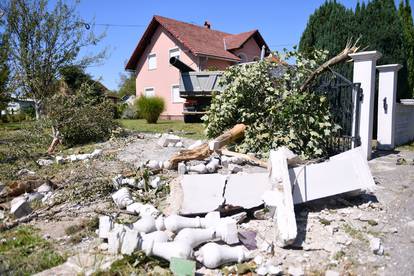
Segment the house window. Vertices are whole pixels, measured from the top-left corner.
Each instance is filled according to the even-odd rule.
[[[155,92],[154,88],[150,87],[152,88],[145,88],[144,91],[144,96],[149,97],[153,97],[155,96]]]
[[[174,49],[170,49],[169,52],[169,58],[174,57],[176,57],[178,60],[180,57],[180,49],[178,48],[172,48]]]
[[[148,70],[153,70],[157,68],[157,63],[156,54],[149,54],[148,57]]]
[[[179,89],[179,85],[173,85],[172,88],[171,92],[172,94],[172,102],[175,103],[183,103],[185,100],[184,99],[180,97]]]

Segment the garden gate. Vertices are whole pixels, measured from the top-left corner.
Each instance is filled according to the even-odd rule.
[[[362,89],[360,83],[354,83],[339,73],[332,70],[328,70],[319,77],[317,84],[314,88],[314,91],[319,94],[326,96],[329,104],[334,123],[340,126],[339,130],[328,142],[328,154],[331,156],[351,149],[360,145],[359,127],[360,103],[362,101],[363,97]]]

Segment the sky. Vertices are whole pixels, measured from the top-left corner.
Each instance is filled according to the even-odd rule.
[[[125,73],[124,67],[150,21],[155,14],[203,26],[205,20],[210,21],[212,29],[230,33],[238,33],[258,29],[272,50],[281,50],[285,48],[290,48],[298,43],[301,35],[306,26],[308,18],[325,0],[266,0],[252,1],[240,0],[236,1],[230,0],[145,0],[81,0],[78,10],[84,21],[89,22],[95,21],[95,33],[107,32],[105,38],[96,46],[85,49],[83,53],[93,53],[106,48],[109,56],[99,65],[88,67],[87,72],[100,81],[111,90],[115,90],[119,87],[120,74]],[[349,8],[354,8],[358,0],[337,0]],[[414,7],[414,0],[410,0],[411,6]],[[115,25],[109,27],[105,24]]]

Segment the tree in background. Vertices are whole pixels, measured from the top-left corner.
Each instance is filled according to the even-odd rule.
[[[64,67],[70,65],[79,65],[84,67],[101,60],[105,55],[105,51],[93,56],[86,56],[78,58],[80,50],[84,47],[98,43],[103,36],[96,36],[89,30],[91,26],[83,22],[76,13],[77,1],[73,6],[69,6],[61,0],[57,1],[51,9],[48,0],[11,0],[4,3],[2,8],[6,11],[7,23],[7,31],[9,35],[11,62],[11,72],[12,78],[24,96],[33,98],[35,102],[36,114],[37,119],[43,113],[45,100],[51,97],[56,90],[56,81],[60,76],[60,70]]]
[[[378,50],[384,55],[377,63],[382,64],[398,63],[406,65],[406,56],[404,50],[404,37],[401,31],[402,25],[394,0],[374,0],[367,3],[357,4],[354,12],[348,10],[342,5],[334,1],[327,1],[310,16],[308,23],[302,35],[299,45],[299,50],[306,53],[311,49],[317,48],[328,50],[330,53],[329,57],[336,55],[344,46],[349,39],[354,38],[360,38],[360,45],[365,46],[367,50]],[[399,73],[398,93],[399,97],[407,97],[407,67],[405,66]],[[351,78],[349,65],[345,70],[345,75]]]
[[[9,78],[8,54],[9,50],[7,35],[8,34],[2,33],[0,35],[0,110],[4,110],[7,106],[7,104],[10,100],[10,91],[7,86]],[[0,22],[0,27],[2,27],[4,23],[1,19]]]
[[[136,79],[134,74],[132,73],[126,74],[128,75],[122,74],[120,77],[120,83],[118,93],[119,97],[121,97],[121,98],[126,95],[136,95]]]
[[[404,40],[403,39],[404,45],[404,52],[406,59],[406,64],[408,72],[408,89],[409,91],[408,96],[414,97],[414,27],[411,7],[409,1],[405,0],[405,3],[401,0],[399,6],[399,16],[402,23],[402,32]]]

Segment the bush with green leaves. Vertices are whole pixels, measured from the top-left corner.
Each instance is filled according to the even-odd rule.
[[[310,91],[300,92],[300,86],[313,70],[326,59],[327,52],[323,51],[314,51],[310,59],[295,51],[285,52],[285,60],[295,60],[295,65],[287,65],[287,63],[276,63],[266,59],[255,63],[230,67],[224,74],[220,81],[225,88],[223,92],[214,95],[210,108],[203,118],[206,128],[207,136],[214,137],[238,123],[245,123],[247,127],[243,141],[235,147],[237,151],[244,152],[256,152],[266,157],[270,149],[274,149],[280,146],[285,146],[305,158],[319,157],[326,154],[328,142],[333,132],[337,131],[339,127],[333,123],[327,99]],[[279,53],[275,53],[282,61],[283,59]]]
[[[165,102],[163,98],[159,97],[152,97],[140,96],[136,102],[137,111],[147,122],[152,124],[157,122],[160,115],[165,109]]]
[[[48,117],[51,121],[54,128],[59,131],[62,141],[65,145],[70,146],[105,140],[109,138],[112,130],[117,126],[113,119],[114,115],[113,104],[103,96],[96,96],[92,88],[87,84],[83,84],[78,91],[72,94],[57,93],[49,100],[47,105]]]

